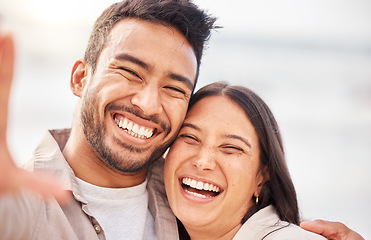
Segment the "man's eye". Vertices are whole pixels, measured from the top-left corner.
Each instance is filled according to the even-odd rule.
[[[136,77],[141,79],[139,75],[135,72],[127,68],[122,67],[118,68]]]
[[[175,92],[178,93],[185,95],[186,95],[186,92],[182,89],[176,87],[168,86],[164,88],[166,88],[167,89]]]

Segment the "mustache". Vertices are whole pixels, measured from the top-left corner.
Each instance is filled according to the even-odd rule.
[[[169,133],[171,130],[171,126],[167,124],[160,120],[160,117],[157,115],[148,115],[144,114],[142,110],[138,108],[125,105],[121,104],[109,103],[106,107],[105,112],[112,111],[124,111],[132,114],[138,117],[157,124],[160,125],[164,132]]]

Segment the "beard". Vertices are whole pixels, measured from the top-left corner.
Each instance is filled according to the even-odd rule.
[[[167,141],[162,143],[155,147],[151,153],[149,147],[141,148],[122,141],[120,139],[113,137],[113,142],[121,147],[121,151],[115,151],[107,144],[106,140],[109,135],[106,130],[104,123],[100,122],[98,111],[93,107],[97,105],[94,97],[92,98],[88,98],[83,102],[81,110],[81,118],[82,128],[86,139],[89,143],[96,151],[100,155],[100,160],[109,165],[122,174],[133,174],[141,171],[148,167],[149,165],[162,156],[166,149],[169,147],[176,137],[176,134]],[[106,106],[104,115],[105,113],[106,116],[108,111],[118,109],[126,111],[144,119],[150,120],[160,125],[165,133],[164,137],[168,136],[171,131],[171,127],[159,120],[158,116],[143,116],[141,110],[121,105],[116,105],[112,102]]]

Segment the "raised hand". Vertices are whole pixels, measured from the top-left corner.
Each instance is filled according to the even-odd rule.
[[[14,62],[14,42],[10,33],[4,29],[4,26],[0,24],[0,195],[8,193],[16,192],[24,188],[30,189],[38,193],[45,199],[52,197],[56,198],[58,202],[63,203],[70,198],[69,192],[63,191],[62,184],[50,176],[36,176],[16,166],[11,156],[7,146],[6,136],[8,113],[8,104],[12,80],[13,80]]]

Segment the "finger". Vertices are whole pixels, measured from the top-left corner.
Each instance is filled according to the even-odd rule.
[[[316,233],[326,237],[326,238],[331,239],[337,234],[337,230],[336,226],[333,225],[337,223],[328,224],[328,222],[323,220],[317,220],[313,221],[300,222],[300,227],[308,231]]]
[[[40,195],[43,199],[48,200],[51,198],[55,198],[61,205],[67,202],[71,199],[71,194],[67,191],[63,189],[65,189],[62,183],[57,179],[49,175],[35,175],[23,169],[17,167],[12,160],[9,153],[4,145],[0,145],[0,194],[8,193],[17,192],[22,189],[27,189],[32,191]]]
[[[61,182],[54,177],[50,175],[35,175],[28,172],[24,170],[20,169],[22,171],[21,176],[18,176],[19,182],[18,180],[19,187],[27,188],[39,194],[43,199],[47,201],[52,198],[56,199],[59,204],[64,204],[68,202],[72,197],[70,192],[66,190]]]
[[[5,141],[7,124],[8,108],[8,104],[11,85],[12,80],[13,76],[14,64],[14,45],[12,37],[9,33],[0,32],[0,137],[2,141]]]
[[[13,38],[9,32],[1,32],[0,35],[0,70],[2,83],[6,83],[3,81],[7,80],[9,81],[5,82],[9,84],[12,79],[13,74],[15,50],[14,49],[14,43]]]

